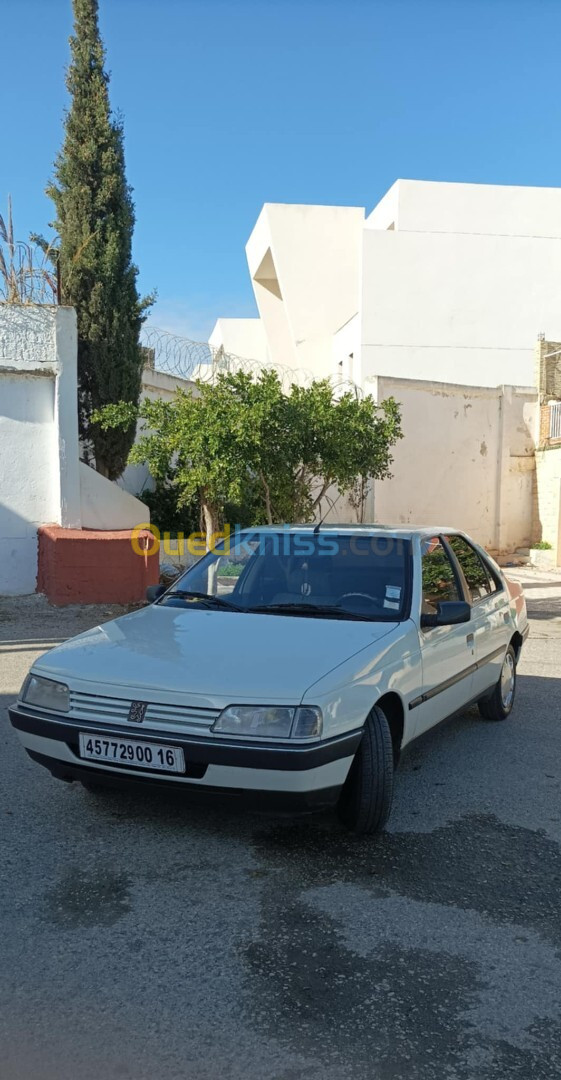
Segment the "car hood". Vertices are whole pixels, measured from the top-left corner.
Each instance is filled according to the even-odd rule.
[[[141,691],[161,690],[197,698],[201,706],[222,698],[232,702],[298,702],[310,685],[356,653],[376,643],[396,627],[396,623],[381,623],[287,616],[185,609],[162,605],[153,605],[92,629],[53,649],[34,664],[33,671],[73,682],[96,684],[96,693],[111,692],[110,688],[136,688]]]

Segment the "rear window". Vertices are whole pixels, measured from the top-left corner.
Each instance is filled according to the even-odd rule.
[[[461,599],[458,587],[457,574],[453,566],[448,553],[438,537],[432,537],[423,540],[421,545],[422,561],[422,614],[435,614],[438,609],[438,604],[442,602],[458,601]]]
[[[464,537],[455,535],[445,538],[457,559],[463,573],[471,600],[475,603],[489,596],[497,590],[497,584],[487,565],[476,550]]]

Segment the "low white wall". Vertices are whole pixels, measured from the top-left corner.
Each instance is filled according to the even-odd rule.
[[[391,524],[444,525],[462,528],[490,550],[508,552],[530,544],[532,524],[532,495],[534,470],[533,441],[537,396],[531,389],[507,387],[489,388],[410,380],[380,378],[373,384],[373,395],[380,401],[392,395],[401,405],[404,437],[394,448],[393,478],[374,484],[374,513],[376,521]]]
[[[81,516],[83,528],[103,530],[125,530],[150,521],[150,515],[147,506],[132,495],[85,464],[80,461]]]
[[[78,431],[76,401],[76,323],[74,310],[67,308],[0,303],[0,595],[19,595],[35,591],[37,570],[37,525],[51,522],[68,527],[81,527],[78,468]]]

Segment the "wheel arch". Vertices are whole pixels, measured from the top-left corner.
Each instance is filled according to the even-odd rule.
[[[519,658],[524,639],[519,631],[516,631],[511,638],[509,644],[514,648],[516,662],[518,663]]]
[[[386,717],[390,731],[392,740],[394,757],[394,764],[397,766],[399,759],[403,740],[405,720],[405,710],[402,700],[397,692],[393,691],[388,691],[381,696],[375,703],[377,707],[381,709]]]

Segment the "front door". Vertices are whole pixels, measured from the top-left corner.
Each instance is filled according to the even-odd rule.
[[[415,736],[419,734],[466,705],[473,696],[473,682],[475,666],[475,644],[473,623],[469,622],[451,626],[424,628],[420,630],[420,643],[422,662],[422,692],[409,704],[415,719]],[[422,613],[436,613],[438,602],[465,600],[459,575],[439,537],[422,540]]]
[[[468,598],[472,606],[472,616],[475,639],[475,658],[477,665],[474,675],[473,696],[481,694],[495,685],[499,680],[506,650],[512,633],[509,611],[509,598],[500,580],[485,559],[462,535],[452,535],[445,537],[459,564],[464,578]]]

